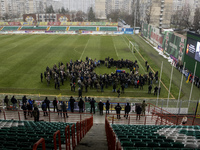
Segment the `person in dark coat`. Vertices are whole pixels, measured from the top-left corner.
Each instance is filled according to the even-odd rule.
[[[55,113],[55,108],[58,112],[57,106],[57,102],[56,98],[54,98],[53,102],[54,110]]]
[[[27,108],[26,103],[23,103],[22,107],[20,108],[23,110],[24,114],[24,118],[27,119],[26,116]]]
[[[118,95],[118,99],[120,96],[120,87],[117,91]]]
[[[28,117],[29,115],[29,113],[32,118],[32,106],[28,101],[27,105],[28,113]]]
[[[46,114],[48,116],[46,104],[45,102],[42,102],[42,109],[45,117]]]
[[[128,116],[128,115],[131,109],[130,105],[129,104],[128,102],[127,105],[125,107],[125,113],[124,118],[125,116],[127,120]]]
[[[17,110],[16,106],[17,108],[17,101],[15,97],[13,96],[11,99],[11,101],[13,105],[13,110]]]
[[[4,102],[6,105],[7,110],[10,108],[8,104],[9,102],[8,95],[6,95],[4,99]]]
[[[33,113],[35,123],[36,122],[40,121],[39,120],[40,112],[39,114],[39,109],[36,107],[35,106]]]
[[[122,83],[121,88],[122,88],[122,92],[120,93],[124,94],[125,85],[126,84]]]
[[[107,100],[106,105],[106,114],[109,114],[110,105],[109,100]]]
[[[25,94],[22,99],[22,103],[25,104],[23,103],[27,104],[27,99]]]
[[[43,73],[41,73],[40,79],[41,77],[41,82],[43,82]]]
[[[67,107],[66,102],[63,102],[62,106],[63,114],[64,118],[66,116],[68,119],[67,111]]]
[[[122,108],[121,107],[119,104],[119,102],[116,107],[115,105],[115,109],[117,114],[117,119],[120,119],[120,112]]]
[[[91,108],[90,113],[92,113],[92,109],[95,115],[95,102],[96,102],[93,97],[92,100],[90,102]]]
[[[116,92],[116,84],[114,82],[113,87],[113,92]]]
[[[99,105],[100,115],[103,115],[103,107],[104,105],[100,99],[100,102],[97,104]]]
[[[74,105],[75,99],[71,96],[69,101],[70,103],[71,112],[74,112]]]
[[[136,120],[137,120],[139,116],[139,120],[140,120],[140,116],[142,111],[142,109],[140,105],[136,105],[136,115],[137,113]]]
[[[46,104],[46,108],[47,106],[48,111],[50,111],[50,107],[49,106],[50,102],[47,97],[46,97],[44,101]]]
[[[81,97],[80,100],[78,103],[79,109],[79,113],[83,113],[84,102]]]
[[[80,87],[78,90],[78,97],[79,95],[78,99],[81,98],[82,98],[82,91]]]
[[[157,85],[154,89],[154,95],[157,95],[158,89]]]
[[[152,88],[151,83],[148,88],[148,94],[152,94],[151,93]]]

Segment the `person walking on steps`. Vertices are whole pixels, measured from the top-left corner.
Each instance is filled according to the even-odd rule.
[[[22,107],[21,107],[24,113],[24,118],[27,119],[26,115],[27,109],[26,103],[23,103]]]
[[[145,111],[147,104],[145,103],[145,99],[142,104],[142,117],[144,115],[145,117]]]
[[[136,120],[139,118],[140,121],[140,116],[142,111],[142,107],[141,109],[140,105],[136,105]]]

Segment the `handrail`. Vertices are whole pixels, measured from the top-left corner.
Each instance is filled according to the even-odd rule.
[[[56,137],[58,135],[59,149],[60,150],[61,150],[61,141],[60,130],[58,130],[54,133],[53,137],[54,143],[54,150],[57,150],[57,146]]]
[[[38,145],[41,143],[42,143],[42,150],[46,150],[45,143],[45,142],[44,138],[39,138],[41,139],[37,141],[33,146],[33,150],[37,150]]]
[[[79,144],[80,140],[80,122],[77,122],[76,125],[76,130],[77,140],[77,144]]]
[[[74,150],[76,146],[75,135],[75,125],[73,124],[71,128],[72,136],[72,149]]]
[[[69,125],[65,127],[65,136],[66,146],[66,150],[70,150],[70,126]]]

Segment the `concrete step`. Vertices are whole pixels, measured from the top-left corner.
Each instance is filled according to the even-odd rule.
[[[92,150],[103,150],[108,149],[106,137],[105,126],[105,124],[99,124],[95,123],[97,124],[93,124],[93,126],[90,130],[81,141],[76,147],[75,150],[85,150],[83,149]]]

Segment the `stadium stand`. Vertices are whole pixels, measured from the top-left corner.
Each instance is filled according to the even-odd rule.
[[[67,27],[65,26],[51,26],[49,30],[50,31],[65,31]]]
[[[117,31],[117,27],[100,27],[100,31]]]
[[[86,27],[80,26],[82,27],[77,26],[79,27],[74,26],[73,28],[72,25],[69,29],[69,31],[77,31],[81,30],[92,31],[96,31],[96,27]]]
[[[21,30],[46,30],[47,28],[47,26],[25,26],[21,27]]]
[[[74,123],[53,122],[40,122],[26,121],[6,120],[0,120],[0,149],[5,149],[3,148],[10,149],[18,149],[22,150],[23,149],[25,150],[32,149],[33,145],[38,139],[43,138],[45,139],[46,147],[46,149],[51,149],[54,147],[53,140],[53,134],[58,130],[60,130],[61,134],[61,143],[64,144],[65,142],[65,128],[68,124],[71,127]]]
[[[4,26],[2,30],[0,31],[17,31],[19,27],[20,26]]]

